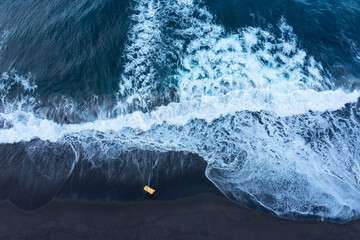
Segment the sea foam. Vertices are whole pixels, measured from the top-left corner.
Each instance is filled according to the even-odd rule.
[[[17,107],[7,108],[0,113],[0,139],[0,143],[12,143],[37,139],[54,142],[69,142],[73,145],[79,144],[90,154],[92,150],[92,142],[121,144],[123,148],[138,148],[156,151],[182,151],[194,153],[204,158],[208,163],[206,175],[226,196],[244,205],[255,203],[283,217],[292,218],[307,216],[344,221],[358,218],[360,213],[360,153],[357,146],[360,142],[360,126],[359,91],[337,88],[320,63],[299,46],[291,27],[281,18],[277,27],[279,34],[261,28],[249,27],[239,29],[235,32],[227,32],[214,18],[202,2],[176,1],[137,0],[132,3],[132,21],[124,53],[125,65],[119,83],[118,102],[115,108],[121,110],[118,115],[75,124],[66,124],[42,117],[30,108]],[[26,92],[36,88],[14,78],[7,78],[5,73],[2,82],[20,83]],[[159,94],[166,95],[169,88],[175,88],[176,98],[167,99],[166,103],[156,100]],[[0,90],[5,99],[9,92]],[[104,147],[104,157],[109,149]]]

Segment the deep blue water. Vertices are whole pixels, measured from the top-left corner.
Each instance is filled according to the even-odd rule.
[[[1,199],[8,199],[23,209],[34,209],[49,201],[54,196],[122,200],[135,200],[141,198],[141,186],[147,184],[169,190],[158,179],[169,179],[181,188],[176,176],[183,176],[194,185],[194,190],[180,190],[183,195],[215,190],[203,183],[203,178],[195,175],[207,165],[204,175],[227,197],[245,206],[271,212],[285,218],[300,219],[308,217],[343,222],[360,217],[360,91],[360,1],[252,0],[169,0],[90,1],[38,0],[21,1],[1,0],[0,5],[0,160],[0,166],[7,170],[1,173]],[[173,192],[162,195],[162,200],[181,196]]]

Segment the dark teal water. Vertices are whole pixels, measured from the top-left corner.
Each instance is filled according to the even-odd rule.
[[[130,1],[10,1],[4,0],[0,6],[0,30],[10,30],[6,45],[2,49],[0,68],[2,72],[14,68],[21,74],[33,73],[36,78],[36,83],[39,87],[39,96],[48,97],[54,93],[69,96],[77,100],[87,99],[93,95],[111,95],[118,90],[118,81],[123,69],[123,53],[130,22]],[[339,2],[329,0],[325,1],[248,1],[239,0],[212,1],[208,0],[204,3],[215,17],[217,22],[225,26],[227,31],[231,32],[243,27],[252,26],[268,29],[277,24],[280,18],[284,17],[293,30],[299,41],[299,45],[304,49],[325,67],[326,71],[330,73],[337,84],[350,88],[359,86],[360,72],[360,25],[360,2],[356,0]]]
[[[207,162],[206,177],[228,197],[244,205],[292,219],[311,218],[343,222],[360,217],[360,153],[358,149],[360,128],[359,90],[360,84],[360,1],[254,0],[195,1],[185,0],[129,0],[25,1],[1,0],[0,7],[0,164],[8,172],[1,174],[3,194],[0,199],[9,199],[20,207],[26,209],[36,208],[51,200],[54,196],[122,200],[140,199],[139,186],[150,184],[168,190],[158,180],[168,178],[179,188],[184,188],[174,175],[180,171],[188,180],[202,169],[203,159]],[[185,195],[203,191],[215,191],[199,177],[193,177],[194,190],[181,191]],[[161,200],[180,196],[174,193],[161,195]],[[139,178],[131,179],[137,173]]]

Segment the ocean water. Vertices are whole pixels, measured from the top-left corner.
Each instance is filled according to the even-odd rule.
[[[344,222],[360,218],[360,1],[254,0],[132,0],[22,1],[2,0],[0,6],[0,164],[3,170],[0,176],[0,198],[9,200],[22,209],[34,209],[51,200],[69,180],[82,162],[101,173],[104,181],[137,181],[157,187],[156,174],[163,173],[170,175],[185,169],[198,168],[198,162],[206,161],[206,170],[203,174],[226,196],[242,205],[270,212],[284,218],[295,219],[313,219]],[[124,188],[123,193],[133,190]]]

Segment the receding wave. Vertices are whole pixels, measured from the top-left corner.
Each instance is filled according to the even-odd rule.
[[[321,64],[301,49],[291,27],[281,18],[275,31],[252,27],[241,28],[234,32],[229,32],[217,22],[202,2],[187,0],[170,1],[138,0],[132,2],[132,21],[124,53],[124,71],[120,77],[116,103],[111,108],[112,114],[100,114],[100,106],[96,119],[91,121],[82,120],[77,123],[68,123],[44,117],[37,109],[40,103],[36,98],[37,87],[31,74],[22,77],[14,70],[2,74],[0,81],[0,94],[2,105],[0,115],[0,143],[16,143],[40,139],[45,141],[70,143],[76,156],[76,146],[81,145],[90,156],[93,149],[92,142],[104,147],[102,151],[106,162],[106,152],[111,151],[106,142],[130,149],[134,147],[146,150],[191,152],[200,156],[208,163],[206,175],[226,196],[249,207],[253,202],[283,217],[294,218],[308,216],[346,221],[360,217],[360,151],[357,146],[360,142],[360,91],[336,87]],[[23,96],[13,95],[14,88],[20,89]],[[72,114],[76,108],[71,108],[61,114]],[[69,103],[65,101],[63,108],[69,107]]]

